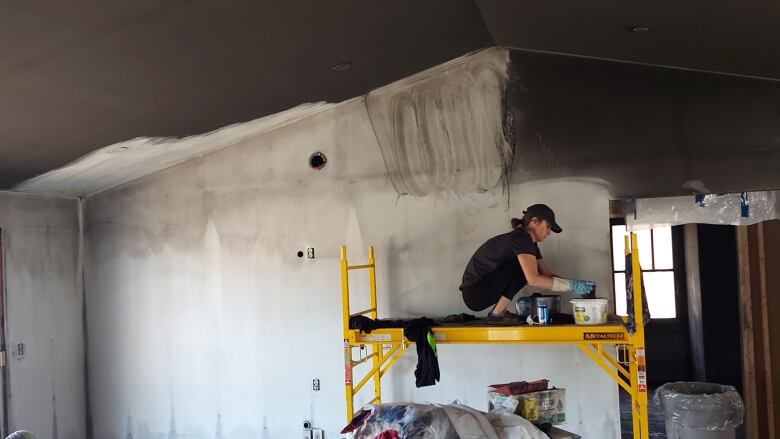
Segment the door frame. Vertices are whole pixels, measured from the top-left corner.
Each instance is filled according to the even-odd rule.
[[[2,430],[1,434],[3,438],[10,433],[9,424],[9,382],[10,384],[8,361],[7,337],[6,322],[6,306],[7,300],[5,278],[5,253],[3,243],[4,234],[2,228],[0,228],[0,418],[0,427]]]

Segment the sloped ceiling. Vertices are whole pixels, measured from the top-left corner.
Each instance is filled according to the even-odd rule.
[[[368,1],[345,0],[328,2],[235,0],[228,2],[197,0],[70,0],[31,0],[1,3],[0,10],[0,190],[62,166],[103,147],[139,137],[185,137],[274,114],[306,103],[342,101],[477,49],[495,45],[766,78],[780,78],[780,3],[749,4],[733,1],[645,2],[550,0],[512,1],[508,0]],[[333,71],[333,65],[351,62],[349,69]],[[649,34],[630,31],[636,27],[649,27]]]

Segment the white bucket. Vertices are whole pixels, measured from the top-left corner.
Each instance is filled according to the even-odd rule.
[[[575,323],[581,325],[596,325],[606,323],[607,319],[607,309],[608,299],[573,299],[569,301],[573,306],[573,311]]]

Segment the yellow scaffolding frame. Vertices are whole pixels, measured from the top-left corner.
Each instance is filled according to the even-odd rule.
[[[602,325],[464,326],[439,326],[431,329],[438,344],[498,344],[537,343],[576,344],[632,397],[633,438],[638,439],[649,439],[644,328],[642,305],[642,295],[637,236],[632,233],[625,241],[625,251],[632,253],[632,264],[634,300],[633,313],[637,331],[631,336],[622,324],[612,323]],[[381,403],[381,379],[412,343],[404,337],[402,328],[389,328],[377,329],[368,334],[349,328],[350,317],[365,315],[377,320],[376,271],[373,245],[368,247],[368,264],[350,266],[347,261],[346,246],[341,246],[341,270],[346,412],[348,423],[357,414],[354,408],[354,397],[372,377],[374,386],[374,398],[367,403]],[[349,271],[367,269],[369,276],[370,308],[354,313],[350,311]],[[353,373],[355,366],[372,361],[372,367],[356,385],[353,381]],[[622,349],[627,358],[617,358],[605,349],[604,345],[615,346]],[[371,353],[353,360],[353,349],[360,348],[363,353],[370,345]]]

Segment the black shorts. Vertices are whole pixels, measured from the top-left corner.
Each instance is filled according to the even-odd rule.
[[[466,305],[473,311],[481,311],[497,303],[502,296],[512,300],[519,290],[523,288],[527,283],[527,281],[517,258],[513,258],[499,265],[495,270],[484,277],[476,284],[470,286],[462,287],[463,298]]]

